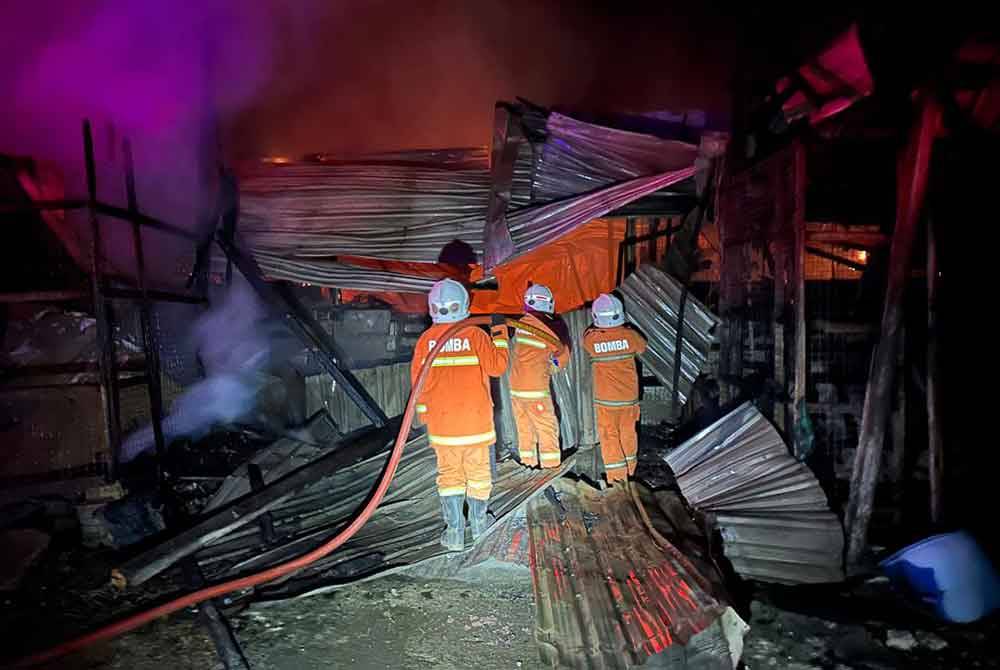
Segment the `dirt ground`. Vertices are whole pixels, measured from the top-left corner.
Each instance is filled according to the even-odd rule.
[[[394,576],[358,584],[327,594],[253,608],[230,619],[253,670],[313,670],[344,667],[365,670],[396,668],[420,668],[455,670],[473,667],[484,670],[541,668],[533,641],[534,609],[531,581],[527,568],[487,566],[467,570],[462,580],[420,580]],[[161,621],[90,652],[49,667],[96,670],[222,669],[209,638],[190,615]]]
[[[460,580],[431,580],[392,576],[350,586],[327,594],[251,608],[230,619],[253,670],[275,670],[425,668],[433,670],[542,668],[533,639],[534,607],[530,575],[526,567],[492,563],[464,571]],[[746,670],[778,669],[787,670],[887,670],[895,667],[934,670],[1000,667],[1000,661],[990,640],[1000,639],[1000,623],[995,619],[968,627],[943,626],[869,606],[865,593],[840,594],[867,616],[839,605],[825,610],[807,597],[804,607],[791,606],[763,591],[752,601],[744,659]],[[48,666],[76,670],[223,669],[207,636],[190,613],[163,620],[87,652]],[[868,591],[867,596],[892,604],[883,594]]]

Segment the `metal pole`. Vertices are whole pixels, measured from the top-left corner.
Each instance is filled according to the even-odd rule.
[[[158,342],[152,325],[151,306],[146,282],[144,252],[141,225],[133,218],[132,225],[133,250],[135,254],[137,275],[141,295],[140,302],[140,320],[144,346],[150,407],[157,458],[157,475],[161,485],[165,485],[167,476],[167,455],[165,439],[162,428],[163,408],[159,350]],[[125,170],[128,209],[131,214],[138,214],[133,155],[129,140],[125,139],[122,146]]]
[[[109,310],[103,292],[100,225],[97,204],[97,191],[93,141],[90,122],[86,120],[83,123],[83,135],[87,186],[88,190],[88,208],[92,238],[91,286],[97,329],[102,404],[104,409],[107,441],[111,457],[110,467],[107,475],[110,481],[117,477],[120,442],[120,420],[117,387],[117,372],[115,364],[114,345],[111,335],[111,327]]]

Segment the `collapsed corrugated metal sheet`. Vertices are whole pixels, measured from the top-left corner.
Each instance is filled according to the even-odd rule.
[[[281,581],[271,583],[257,590],[258,598],[284,598],[398,570],[447,553],[438,542],[443,529],[435,485],[435,456],[422,435],[409,441],[391,486],[375,514],[353,538],[337,551]],[[196,557],[208,580],[215,580],[258,570],[314,549],[344,525],[363,504],[383,470],[389,445],[383,451],[317,482],[273,509],[267,517],[275,538],[268,543],[258,523],[245,526],[219,539],[199,552]],[[494,523],[489,532],[499,529],[508,516],[573,465],[571,459],[561,470],[528,470],[509,460],[498,464],[490,510]],[[279,441],[253,460],[263,469],[270,466],[278,476],[286,460],[318,448],[317,455],[330,448],[323,437],[332,430],[332,424],[323,423],[314,428],[314,439],[300,440],[288,438]],[[240,467],[224,485],[225,496],[212,503],[219,507],[249,489],[247,467]],[[274,478],[270,471],[264,471],[265,482]]]
[[[721,533],[725,552],[738,574],[747,578],[790,584],[842,581],[843,530],[837,516],[829,510],[826,496],[809,468],[792,457],[777,431],[752,404],[746,403],[686,441],[666,456],[682,492],[692,507],[709,515]]]
[[[720,604],[697,584],[703,580],[689,573],[689,568],[658,548],[644,527],[629,495],[620,488],[602,494],[584,485],[563,480],[555,484],[558,503],[539,498],[528,506],[531,561],[536,599],[536,635],[543,663],[553,668],[629,668],[639,665],[678,668],[716,668],[730,670],[738,663],[746,627],[733,612]]]
[[[241,226],[243,237],[268,275],[283,279],[336,287],[421,292],[428,289],[428,278],[392,272],[378,271],[335,263],[322,257],[345,255],[409,261],[436,262],[443,247],[456,239],[469,244],[478,257],[482,255],[482,235],[485,219],[485,209],[479,214],[461,219],[437,219],[427,224],[414,224],[402,229],[380,229],[375,221],[367,231],[341,229],[320,217],[311,230],[297,229],[260,231]],[[580,226],[628,203],[693,175],[694,167],[664,174],[639,178],[590,193],[543,205],[524,208],[508,215],[508,223],[515,250],[510,260],[540,247],[570,232]],[[304,217],[286,216],[296,221],[306,221]]]
[[[347,161],[319,161],[259,166],[244,176],[240,185],[240,235],[272,277],[366,291],[381,282],[380,290],[425,291],[426,279],[393,273],[379,273],[331,263],[332,256],[355,256],[401,261],[436,262],[444,246],[458,239],[482,258],[491,180],[488,164],[468,150],[443,150],[439,152],[396,152]],[[557,114],[550,114],[543,132],[533,131],[517,145],[506,218],[515,257],[539,247],[612,210],[692,176],[696,146],[589,124]]]
[[[683,287],[677,280],[651,265],[643,265],[625,280],[620,288],[624,301],[627,319],[636,325],[648,337],[648,349],[640,358],[644,367],[654,374],[664,386],[672,392],[674,380],[674,365],[680,304]],[[678,382],[680,403],[686,403],[695,379],[706,369],[709,353],[715,340],[714,332],[721,320],[688,293],[685,306],[681,353],[681,369]]]
[[[307,259],[287,258],[268,251],[255,251],[254,256],[266,276],[273,279],[307,283],[320,286],[326,286],[363,291],[391,291],[421,293],[428,293],[436,280],[432,278],[409,275],[397,272],[364,268],[324,259]]]
[[[557,113],[552,113],[547,118],[545,127],[546,139],[537,152],[533,194],[536,202],[544,202],[560,199],[567,195],[587,192],[642,176],[658,174],[684,169],[693,165],[698,153],[698,146],[684,142],[667,140],[650,135],[591,124]]]
[[[695,174],[695,167],[689,167],[673,171],[634,179],[602,188],[588,193],[517,211],[508,216],[508,225],[516,250],[513,258],[527,253],[572,231],[581,225],[645,196],[691,177]]]
[[[268,251],[280,256],[302,259],[347,255],[410,261],[436,262],[443,247],[457,238],[475,249],[482,248],[483,223],[489,194],[489,172],[483,168],[459,169],[404,165],[334,164],[296,164],[266,167],[243,178],[240,185],[240,233],[253,251]]]

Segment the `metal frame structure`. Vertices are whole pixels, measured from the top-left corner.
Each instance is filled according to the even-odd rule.
[[[340,365],[344,357],[323,329],[311,316],[287,285],[267,283],[256,261],[237,247],[233,236],[238,210],[235,199],[221,200],[232,204],[216,213],[223,228],[207,238],[140,212],[135,185],[134,165],[130,143],[123,141],[127,208],[121,208],[98,200],[93,138],[90,121],[84,120],[82,128],[88,198],[38,201],[27,204],[0,203],[0,217],[59,210],[65,211],[86,210],[91,232],[90,291],[77,289],[10,293],[0,293],[0,303],[66,302],[91,297],[96,318],[99,356],[97,364],[80,364],[31,366],[4,374],[6,378],[77,372],[96,372],[103,406],[105,430],[111,460],[103,474],[109,482],[117,479],[121,444],[120,389],[141,382],[147,383],[156,448],[158,481],[166,483],[166,444],[162,429],[163,399],[159,345],[152,323],[152,301],[191,304],[206,304],[207,284],[195,282],[194,274],[187,285],[194,293],[177,293],[149,289],[147,283],[142,231],[144,227],[196,243],[196,270],[214,240],[229,258],[228,277],[234,264],[272,310],[282,315],[289,326],[305,343],[320,353],[319,361],[377,428],[389,423],[384,413],[351,372]],[[103,218],[131,223],[138,289],[112,287],[104,270],[101,236]],[[145,360],[143,368],[118,366],[115,354],[112,300],[138,300]],[[127,371],[144,373],[122,379],[121,373]],[[49,386],[79,385],[79,382],[63,382]]]

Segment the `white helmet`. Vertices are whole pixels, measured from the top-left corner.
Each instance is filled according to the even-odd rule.
[[[468,317],[469,313],[469,294],[463,285],[451,279],[445,279],[435,283],[431,288],[428,298],[429,309],[433,323],[452,323],[460,321]]]
[[[612,295],[606,294],[602,294],[593,302],[592,309],[592,314],[595,325],[601,328],[608,328],[622,325],[624,322],[624,308],[622,303],[619,299]]]
[[[547,287],[543,285],[531,285],[526,291],[524,297],[524,304],[527,309],[550,314],[554,313],[554,298],[551,290]]]

